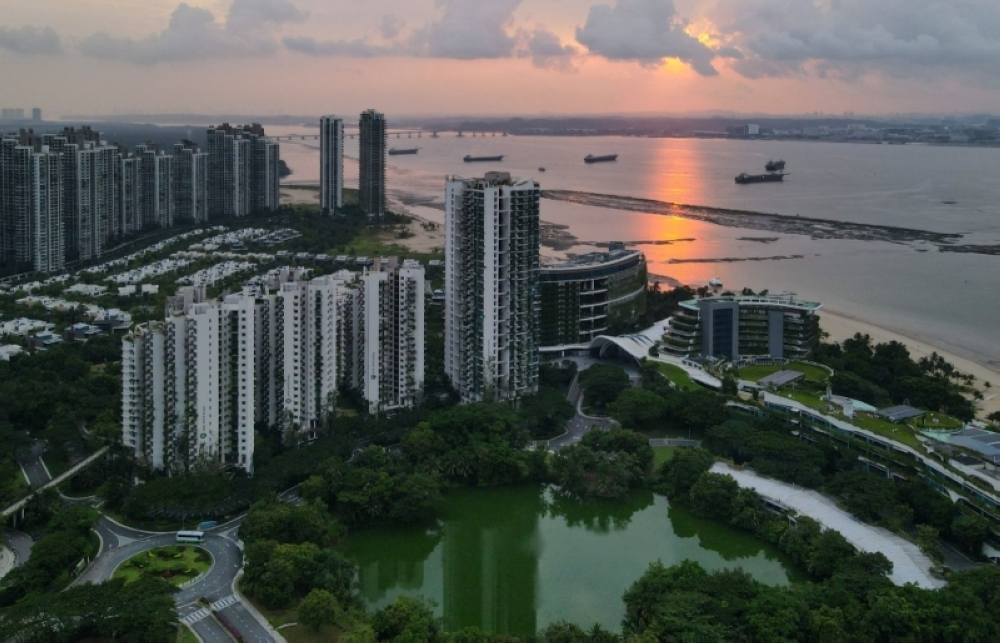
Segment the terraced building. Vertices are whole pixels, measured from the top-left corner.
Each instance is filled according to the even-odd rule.
[[[541,266],[539,280],[541,297],[540,330],[540,346],[545,347],[585,345],[601,334],[617,334],[629,323],[635,320],[645,312],[647,272],[644,254],[640,251],[628,250],[620,243],[612,243],[608,251],[585,254],[563,263]]]
[[[791,295],[777,296],[721,296],[681,302],[679,313],[673,317],[661,347],[670,354],[685,357],[709,357],[734,361],[744,357],[766,356],[793,360],[807,358],[815,347],[819,339],[819,322],[817,313],[821,307],[820,303],[797,300]]]

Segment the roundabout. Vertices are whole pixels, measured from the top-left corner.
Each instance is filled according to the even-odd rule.
[[[175,545],[171,546],[158,547],[136,555],[120,564],[111,575],[113,579],[122,578],[129,584],[145,577],[158,577],[174,585],[181,586],[197,580],[203,575],[209,572],[214,564],[213,558],[207,550],[191,545]]]

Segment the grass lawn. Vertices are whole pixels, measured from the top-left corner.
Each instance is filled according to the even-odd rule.
[[[664,463],[673,459],[675,452],[675,447],[660,446],[658,447],[653,447],[654,455],[654,468],[657,469]]]
[[[188,626],[180,625],[178,632],[177,643],[200,643],[200,640]]]
[[[661,373],[669,380],[675,384],[680,390],[693,390],[699,388],[697,384],[692,380],[686,371],[676,365],[658,362]]]
[[[852,419],[848,419],[839,412],[829,412],[827,403],[815,396],[801,391],[786,391],[785,394],[790,393],[792,398],[822,413],[848,422],[884,437],[889,438],[922,451],[923,449],[916,437],[914,431],[904,424],[894,424],[876,417],[858,414]]]
[[[824,381],[829,378],[829,374],[826,370],[819,367],[799,362],[792,362],[785,366],[775,365],[746,366],[739,369],[739,379],[756,382],[765,377],[782,370],[792,370],[803,372],[807,380],[818,381]]]
[[[113,578],[124,578],[128,584],[145,575],[159,576],[175,585],[179,585],[196,577],[210,568],[212,563],[211,555],[203,549],[188,545],[176,545],[154,549],[134,556],[121,565],[114,573]]]

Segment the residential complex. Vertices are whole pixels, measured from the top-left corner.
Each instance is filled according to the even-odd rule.
[[[173,219],[178,222],[208,222],[208,153],[200,152],[195,142],[185,140],[174,145],[172,167],[172,190],[174,214]]]
[[[585,345],[601,334],[617,334],[618,329],[635,320],[645,312],[647,274],[645,256],[641,251],[627,250],[622,243],[612,243],[608,252],[589,253],[562,263],[542,265],[539,274],[540,307],[539,342],[542,347]]]
[[[359,123],[360,133],[359,158],[359,201],[361,209],[371,218],[378,218],[384,215],[386,208],[386,153],[387,138],[386,121],[384,115],[374,110],[367,110],[361,114]]]
[[[278,145],[266,138],[263,127],[258,124],[235,126],[225,123],[217,127],[209,127],[207,133],[208,209],[211,217],[227,218],[232,217],[244,217],[254,213],[277,208],[279,193],[278,157],[279,151]]]
[[[191,140],[176,144],[169,155],[152,143],[138,145],[133,155],[126,148],[100,140],[100,133],[86,126],[40,136],[27,129],[0,137],[0,264],[46,272],[62,270],[67,262],[97,259],[122,236],[153,228],[169,228],[177,222],[198,222],[240,216],[278,208],[279,146],[265,137],[261,125],[223,126],[208,129],[209,152],[201,152]],[[39,170],[51,181],[57,172],[60,186],[39,190]],[[50,163],[40,155],[56,155],[57,163]],[[57,201],[59,212],[52,208]]]
[[[186,473],[200,467],[234,466],[252,472],[254,431],[266,426],[279,429],[286,440],[295,440],[327,425],[340,385],[357,388],[373,413],[413,405],[420,401],[423,379],[423,322],[424,270],[418,263],[393,259],[362,274],[346,271],[310,279],[308,270],[280,268],[247,283],[241,292],[207,301],[204,288],[186,287],[168,301],[164,321],[137,326],[123,341],[123,443],[154,468]]]
[[[332,116],[323,116],[320,121],[320,206],[323,213],[332,214],[343,207],[343,192],[344,182],[343,173],[344,127],[343,120]]]
[[[32,269],[45,271],[58,270],[64,263],[63,219],[64,207],[63,166],[61,156],[50,152],[44,147],[35,147],[27,137],[8,137],[0,141],[0,260],[28,266]]]
[[[479,179],[449,177],[446,184],[445,221],[445,370],[464,401],[507,399],[536,391],[538,378],[539,276],[539,184],[532,180],[512,178],[509,173],[492,172]]]
[[[807,358],[819,340],[819,323],[817,314],[822,304],[797,300],[791,295],[774,296],[721,296],[681,302],[679,313],[673,317],[662,346],[667,353],[687,357],[698,356],[736,361],[743,357],[766,356],[789,359]]]
[[[400,264],[394,258],[384,263],[380,260],[362,276],[342,304],[345,327],[353,331],[344,333],[345,342],[342,360],[342,378],[347,385],[358,390],[367,402],[371,413],[412,406],[421,399],[424,379],[424,314],[425,270],[418,262],[409,259]]]

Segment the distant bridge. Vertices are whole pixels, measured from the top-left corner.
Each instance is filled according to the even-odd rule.
[[[296,142],[320,140],[319,134],[291,134],[293,135],[271,136],[267,136],[268,140]],[[415,133],[417,138],[422,138],[424,130],[412,129],[414,130],[401,130],[389,132],[386,137],[390,138],[401,139],[403,134],[406,134],[406,138],[412,139]],[[505,138],[508,132],[487,132],[475,131],[470,134],[471,137],[495,137],[499,134]],[[457,131],[454,136],[461,138],[467,136],[461,131]],[[439,132],[434,130],[431,134],[431,138],[439,138]],[[359,134],[346,134],[347,138],[353,139]]]

